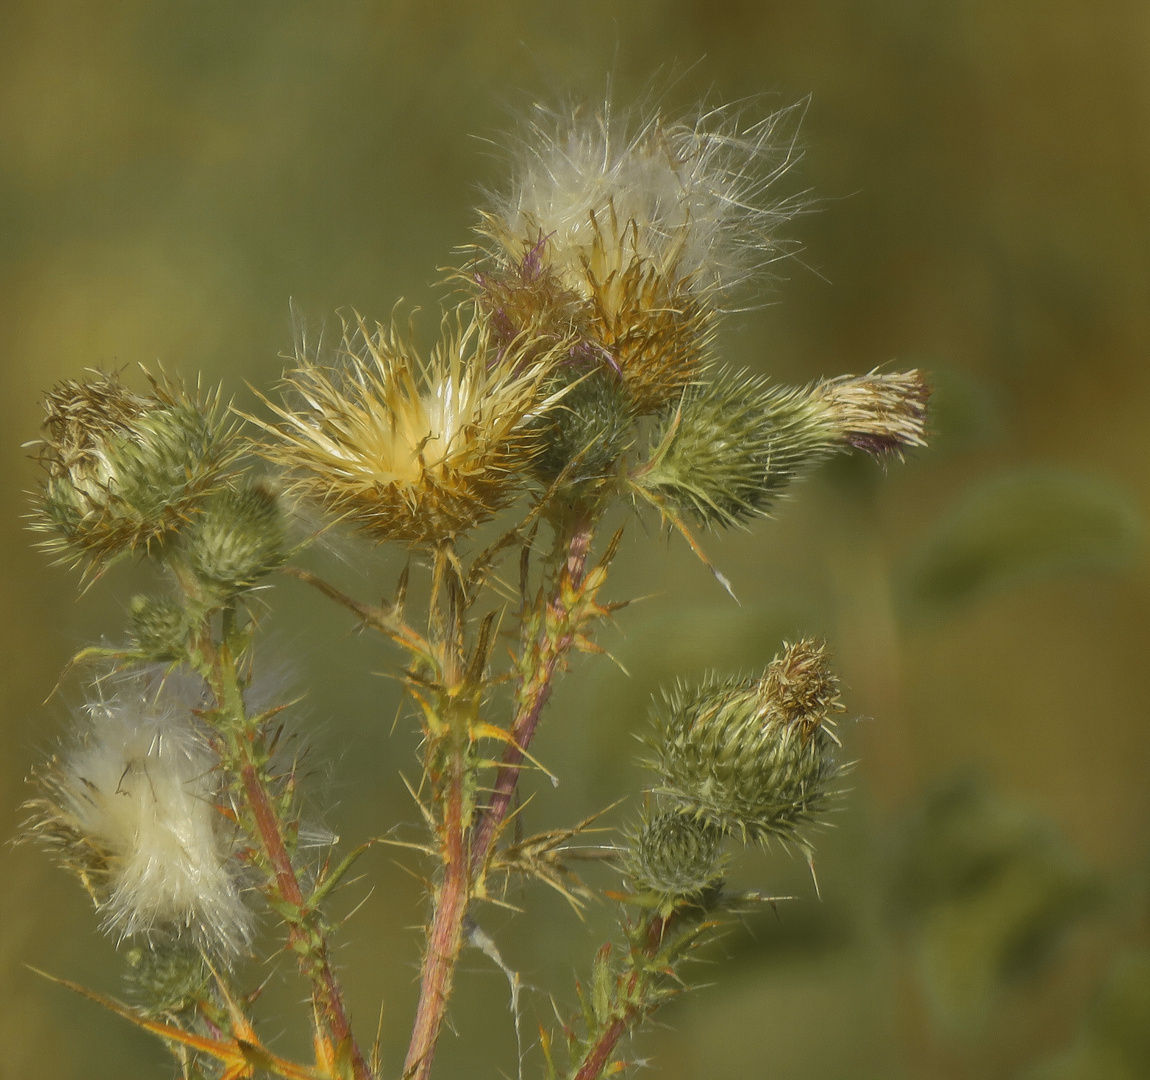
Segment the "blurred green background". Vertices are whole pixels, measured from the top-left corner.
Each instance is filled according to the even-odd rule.
[[[785,634],[825,632],[848,690],[847,752],[860,760],[836,827],[819,845],[820,902],[801,860],[761,855],[739,861],[739,880],[795,899],[733,931],[696,971],[707,987],[671,1006],[633,1049],[668,1080],[753,1076],[784,1080],[1150,1077],[1147,871],[1150,867],[1150,734],[1144,685],[1150,636],[1148,356],[1150,349],[1150,7],[1134,0],[935,0],[672,0],[622,3],[146,2],[7,0],[0,6],[0,516],[0,725],[0,839],[17,833],[30,765],[51,751],[81,687],[74,679],[44,705],[67,658],[85,642],[117,639],[141,571],[122,567],[77,600],[75,576],[49,566],[21,525],[35,471],[18,446],[37,434],[40,392],[87,367],[156,363],[215,382],[253,408],[247,384],[272,386],[293,343],[289,306],[315,326],[345,305],[384,319],[399,296],[422,307],[425,341],[435,326],[438,271],[467,237],[480,187],[499,183],[501,162],[488,143],[534,100],[634,100],[655,86],[670,109],[765,94],[751,114],[809,97],[802,162],[783,183],[822,200],[792,231],[806,246],[758,309],[730,318],[719,339],[723,358],[791,383],[890,363],[928,368],[937,384],[935,447],[887,471],[845,459],[807,484],[773,523],[707,545],[743,600],[736,608],[680,543],[632,526],[610,598],[641,597],[604,641],[634,675],[582,658],[562,684],[537,752],[561,779],[527,810],[531,829],[566,824],[641,786],[634,739],[653,687],[674,675],[762,666]],[[117,962],[78,886],[31,848],[0,849],[0,1075],[6,1080],[169,1076],[172,1062],[148,1037],[28,971],[28,964],[117,993]],[[397,772],[415,773],[414,736],[395,717],[394,656],[296,584],[277,587],[266,655],[290,692],[307,691],[295,722],[311,744],[312,814],[352,844],[413,815]],[[382,1005],[386,1075],[397,1075],[415,996],[420,886],[377,851],[338,903],[358,910],[340,937],[352,1008],[368,1042]],[[613,912],[600,906],[581,924],[560,901],[532,887],[513,895],[529,913],[483,912],[484,925],[526,982],[524,1032],[529,1043],[608,931]],[[504,976],[479,952],[467,953],[438,1076],[515,1076],[515,1045]],[[285,1053],[298,1050],[303,987],[285,962],[248,973],[266,979],[262,1033]],[[400,560],[353,544],[313,562],[363,597],[389,590]]]

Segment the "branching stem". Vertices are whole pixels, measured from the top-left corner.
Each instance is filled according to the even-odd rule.
[[[525,643],[522,672],[516,693],[514,719],[510,730],[512,741],[507,744],[495,780],[491,797],[476,828],[471,850],[472,870],[477,873],[486,862],[498,831],[509,810],[522,772],[523,752],[528,748],[552,692],[555,675],[574,644],[575,636],[569,620],[568,599],[578,593],[586,572],[586,565],[593,537],[593,522],[587,517],[577,517],[566,532],[557,537],[556,547],[562,559],[533,642]]]

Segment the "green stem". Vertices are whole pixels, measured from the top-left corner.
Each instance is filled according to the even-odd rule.
[[[251,816],[253,836],[262,848],[271,876],[269,886],[288,931],[289,948],[298,955],[300,968],[312,985],[312,997],[317,1023],[322,1022],[335,1053],[346,1053],[354,1080],[372,1080],[372,1073],[363,1054],[354,1039],[340,983],[330,962],[326,930],[319,908],[305,898],[284,837],[283,828],[261,764],[268,755],[258,723],[247,715],[242,686],[226,637],[214,649],[206,673],[216,698],[226,747],[225,766],[238,777],[243,798]]]

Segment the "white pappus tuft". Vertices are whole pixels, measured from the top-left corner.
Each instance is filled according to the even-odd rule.
[[[481,231],[504,249],[497,257],[522,258],[526,245],[547,245],[547,259],[574,292],[586,292],[586,270],[598,262],[624,271],[635,257],[665,275],[689,281],[695,291],[729,293],[796,248],[777,231],[806,206],[805,195],[776,196],[772,187],[798,161],[797,128],[806,103],[797,103],[750,124],[744,122],[745,105],[721,105],[671,122],[657,112],[638,118],[614,113],[608,103],[599,112],[538,110],[539,117],[528,124],[513,151],[513,181],[504,195],[493,197]]]
[[[143,675],[119,680],[113,692],[88,703],[83,709],[82,728],[75,745],[55,762],[42,781],[45,793],[30,831],[54,846],[63,864],[77,871],[103,914],[103,929],[122,938],[138,934],[189,934],[197,945],[218,956],[232,958],[252,942],[254,917],[240,896],[227,821],[217,808],[216,755],[195,725],[189,699],[171,686]]]

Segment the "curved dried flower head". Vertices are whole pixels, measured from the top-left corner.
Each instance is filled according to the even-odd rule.
[[[796,159],[793,134],[798,109],[788,109],[746,126],[737,107],[722,107],[685,120],[665,121],[658,113],[638,121],[603,111],[546,112],[522,134],[514,159],[510,189],[484,213],[480,231],[486,242],[486,264],[475,278],[481,303],[504,334],[551,332],[556,324],[576,334],[578,355],[599,358],[621,374],[630,391],[636,416],[651,412],[677,397],[698,369],[713,332],[715,315],[731,291],[788,251],[777,230],[802,207],[798,200],[775,198],[770,187]]]
[[[630,839],[624,867],[635,888],[643,892],[656,894],[668,909],[681,901],[696,898],[719,883],[723,873],[723,862],[720,857],[721,831],[707,820],[675,812],[663,812],[645,819]]]
[[[105,931],[124,937],[132,935],[190,936],[195,943],[225,957],[234,955],[251,941],[254,919],[239,895],[228,820],[218,811],[214,752],[193,725],[191,705],[140,675],[122,681],[112,696],[97,698],[85,707],[82,729],[74,746],[53,762],[40,780],[44,796],[30,805],[37,811],[28,833],[51,847],[62,865],[76,872],[97,903]]]
[[[761,842],[773,837],[810,849],[803,832],[827,810],[840,769],[834,754],[833,714],[841,710],[836,679],[827,665],[824,645],[805,640],[784,647],[760,679],[711,680],[696,688],[680,686],[667,695],[655,718],[657,733],[650,741],[656,755],[647,763],[662,779],[657,793],[677,804],[684,811],[730,834]]]
[[[652,430],[652,458],[631,477],[635,485],[656,503],[689,515],[708,528],[729,528],[768,514],[790,486],[835,453],[857,447],[879,456],[923,444],[928,387],[919,371],[826,380],[804,388],[771,387],[762,378],[720,369],[707,373],[684,392],[676,407],[661,412]]]
[[[412,544],[432,543],[465,532],[486,520],[515,496],[522,484],[523,474],[539,449],[537,421],[557,400],[542,389],[559,355],[555,351],[539,356],[526,343],[497,348],[482,320],[474,316],[467,324],[461,320],[445,334],[425,363],[393,329],[368,330],[362,321],[344,343],[345,363],[329,368],[307,359],[286,377],[298,405],[270,406],[282,422],[263,426],[276,437],[262,453],[291,472],[293,492],[311,498],[379,540],[397,540]]]
[[[44,545],[66,560],[94,570],[117,556],[153,545],[188,520],[237,454],[236,443],[218,417],[218,395],[202,403],[189,396],[182,386],[152,379],[153,394],[141,396],[127,389],[113,373],[83,381],[68,380],[57,385],[45,398],[46,417],[36,456],[47,474],[33,527],[53,535]]]

